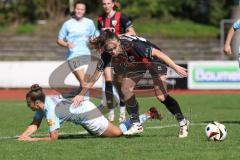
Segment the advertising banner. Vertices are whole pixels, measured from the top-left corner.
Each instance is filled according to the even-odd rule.
[[[237,61],[192,61],[188,63],[188,70],[189,74],[188,81],[188,88],[191,89],[240,89],[240,70],[239,65]]]

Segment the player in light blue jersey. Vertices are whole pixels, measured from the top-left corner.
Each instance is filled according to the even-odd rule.
[[[57,43],[61,46],[67,48],[67,58],[69,66],[71,70],[80,83],[81,87],[84,87],[87,80],[89,76],[89,75],[85,73],[87,72],[88,64],[90,64],[91,60],[91,52],[89,48],[88,47],[88,42],[90,38],[94,36],[97,32],[94,23],[91,19],[84,17],[86,10],[86,3],[83,1],[79,0],[75,2],[74,7],[74,12],[72,17],[63,24],[59,32]]]
[[[240,29],[240,19],[236,21],[235,21],[232,26],[229,30],[227,36],[224,46],[224,53],[227,55],[231,55],[232,53],[231,46],[231,42],[234,34],[236,30]],[[240,68],[240,47],[239,45],[238,58],[239,66]]]
[[[85,11],[86,13],[86,6],[85,2],[81,1],[77,1],[74,6],[74,15],[68,20],[63,24],[59,32],[57,43],[62,46],[67,48],[67,58],[68,60],[82,55],[90,55],[91,53],[88,47],[88,44],[89,38],[95,34],[96,30],[94,23],[91,19],[84,17]]]
[[[30,91],[27,93],[26,98],[28,107],[35,112],[35,114],[32,122],[26,129],[18,138],[19,141],[43,141],[58,140],[59,135],[58,131],[64,121],[69,121],[77,125],[80,125],[86,129],[90,133],[94,135],[106,137],[118,137],[124,134],[132,125],[132,121],[128,120],[121,123],[119,127],[114,125],[110,122],[104,117],[99,109],[92,103],[88,100],[84,101],[77,107],[73,107],[71,102],[59,96],[45,96],[45,95],[41,87],[37,84],[32,85]],[[41,122],[44,117],[46,118],[49,129],[49,136],[41,138],[34,138],[30,136],[35,133],[40,126]],[[156,107],[152,107],[148,112],[139,116],[141,123],[145,122],[149,119],[161,119],[161,116],[155,108]]]

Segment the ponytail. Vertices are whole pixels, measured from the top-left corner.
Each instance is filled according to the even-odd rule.
[[[30,91],[26,94],[26,99],[29,99],[34,102],[37,100],[40,100],[41,102],[45,102],[45,95],[43,91],[42,86],[41,88],[38,84],[34,84],[30,87]]]
[[[103,48],[108,40],[119,40],[119,38],[116,34],[109,30],[105,30],[103,31],[102,31],[100,35],[97,37],[89,41],[89,45],[94,48],[97,49],[103,49]]]
[[[114,5],[115,9],[120,9],[121,8],[121,4],[116,0],[113,0]]]

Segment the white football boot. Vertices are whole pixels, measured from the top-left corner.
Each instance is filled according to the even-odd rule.
[[[142,123],[136,122],[137,123],[133,123],[133,125],[129,128],[130,129],[123,133],[123,135],[131,136],[129,135],[135,135],[139,134],[143,132],[143,128],[141,124]]]
[[[115,117],[114,113],[114,109],[110,109],[108,115],[108,120],[111,122],[113,122]]]
[[[186,124],[182,126],[180,126],[179,134],[179,138],[184,138],[188,136],[188,130],[190,123],[187,119],[186,122]]]

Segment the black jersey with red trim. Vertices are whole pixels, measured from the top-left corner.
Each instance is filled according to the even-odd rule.
[[[115,57],[112,57],[109,53],[105,52],[102,53],[100,62],[99,63],[97,67],[98,72],[99,71],[103,71],[107,65],[113,61],[113,68],[116,65],[124,67],[125,63],[144,63],[159,62],[164,63],[160,60],[152,56],[152,49],[154,48],[160,50],[162,50],[161,49],[152,43],[145,39],[146,38],[136,36],[122,35],[120,38],[121,45],[124,51],[124,53],[122,53]]]
[[[110,18],[108,18],[105,14],[101,16],[99,16],[98,21],[98,29],[100,30],[104,30],[108,29],[113,31],[117,35],[126,33],[126,30],[130,27],[132,26],[132,21],[124,14],[120,12],[115,12],[115,14]]]

